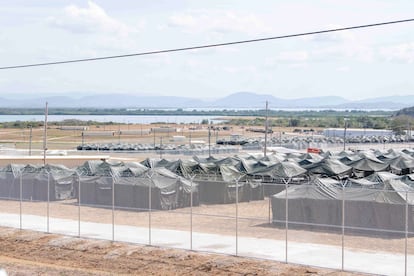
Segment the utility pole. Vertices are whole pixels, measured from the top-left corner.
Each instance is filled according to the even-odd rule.
[[[29,156],[31,156],[32,142],[32,125],[30,125],[30,129],[29,140]]]
[[[265,133],[264,150],[264,157],[266,157],[267,153],[267,141],[268,125],[268,101],[266,101],[266,105],[265,118]]]
[[[118,144],[122,143],[121,142],[121,136],[120,123],[118,125]]]
[[[209,157],[211,157],[211,134],[210,121],[208,124],[208,145]]]
[[[45,114],[44,131],[44,135],[43,148],[44,152],[43,161],[44,165],[46,165],[46,159],[47,143],[47,124],[48,108],[48,102],[46,102],[45,110]]]
[[[344,152],[346,148],[346,136],[347,122],[346,123],[347,119],[348,118],[344,118],[344,131],[343,144],[343,148]]]
[[[160,152],[160,159],[162,159],[162,141],[163,143],[162,138],[163,138],[161,135],[160,140],[160,150],[159,148]]]
[[[155,150],[156,144],[154,143],[156,143],[155,139],[156,141],[155,132],[155,128],[152,129],[153,133],[153,147]]]

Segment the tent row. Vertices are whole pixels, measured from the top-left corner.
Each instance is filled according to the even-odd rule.
[[[273,218],[273,224],[284,227],[286,222],[286,214],[291,228],[302,228],[323,229],[331,231],[341,231],[343,225],[347,232],[355,232],[374,231],[379,235],[404,235],[406,229],[414,235],[414,214],[411,210],[414,203],[414,188],[406,182],[413,180],[406,177],[395,177],[382,173],[378,173],[375,178],[357,183],[348,183],[328,178],[315,178],[310,185],[292,185],[285,190],[271,197],[271,202]],[[368,186],[376,186],[375,190],[366,188]]]
[[[195,156],[187,160],[147,159],[141,162],[99,161],[88,161],[74,169],[53,165],[40,166],[11,164],[0,169],[0,197],[29,200],[49,200],[78,199],[83,204],[109,206],[114,202],[117,207],[134,208],[148,208],[149,204],[155,209],[172,209],[190,206],[191,198],[194,206],[200,203],[210,204],[229,203],[256,200],[279,193],[285,189],[285,184],[309,185],[316,178],[328,178],[336,180],[345,180],[349,187],[360,186],[367,188],[378,188],[380,184],[374,178],[381,174],[398,175],[404,175],[409,186],[413,184],[410,173],[414,170],[414,151],[410,150],[367,151],[355,152],[344,151],[338,153],[326,152],[318,153],[303,153],[280,149],[278,152],[264,156],[260,154],[250,154],[220,158]]]
[[[168,170],[163,168],[148,169],[139,163],[132,163],[96,161],[88,161],[75,169],[70,169],[64,166],[49,165],[41,166],[12,164],[0,169],[0,197],[8,199],[19,199],[37,201],[77,199],[83,204],[112,206],[112,199],[116,207],[135,208],[149,208],[150,204],[152,209],[172,209],[189,206],[192,200],[193,205],[198,205],[198,190],[197,183],[192,183],[188,180],[175,174]]]
[[[164,167],[149,168],[137,162],[101,161],[91,160],[74,169],[70,169],[63,166],[49,165],[41,166],[12,164],[0,169],[0,198],[11,199],[19,199],[37,201],[77,199],[83,204],[101,206],[112,206],[112,201],[117,208],[149,209],[147,208],[166,210],[187,207],[191,205],[196,206],[201,202],[209,204],[216,203],[233,203],[237,200],[242,201],[258,200],[264,198],[260,185],[253,181],[249,182],[241,181],[237,184],[233,181],[224,181],[208,180],[192,181],[176,174]],[[221,171],[231,173],[231,169],[223,166]]]
[[[407,175],[414,171],[414,151],[410,150],[397,151],[393,150],[383,151],[362,151],[358,152],[344,151],[338,153],[324,152],[319,154],[311,153],[303,153],[285,150],[284,152],[276,152],[265,157],[261,154],[254,155],[234,156],[219,158],[212,157],[204,158],[195,156],[191,159],[182,160],[152,159],[147,159],[140,163],[149,168],[162,167],[188,179],[193,178],[199,185],[199,191],[209,189],[213,194],[221,196],[225,193],[212,188],[212,182],[228,183],[232,187],[236,181],[249,183],[251,187],[251,200],[273,195],[283,190],[286,183],[295,184],[309,184],[312,178],[318,177],[348,180],[350,184],[353,180],[367,181],[363,178],[379,172],[385,172],[391,175]],[[200,192],[200,198],[201,202],[223,203],[229,202],[224,199],[220,202],[213,200],[213,196]],[[225,190],[230,190],[230,188],[220,187]],[[240,195],[239,200],[244,197]]]
[[[399,175],[409,174],[414,171],[414,151],[408,149],[400,151],[393,150],[383,151],[376,150],[362,151],[343,151],[338,153],[324,152],[318,154],[314,153],[286,152],[278,152],[265,156],[263,154],[253,155],[238,155],[221,158],[210,157],[206,158],[202,158],[196,156],[190,159],[181,160],[153,159],[148,158],[140,163],[149,168],[163,167],[177,174],[186,178],[194,177],[199,178],[214,178],[226,181],[234,181],[241,176],[247,179],[255,179],[259,178],[263,179],[296,178],[306,175],[314,175],[324,177],[332,177],[337,179],[350,178],[361,178],[369,175],[375,172],[386,171]],[[223,166],[231,169],[223,170]]]

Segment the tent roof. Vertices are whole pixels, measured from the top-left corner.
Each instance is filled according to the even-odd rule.
[[[309,172],[317,174],[321,174],[329,176],[334,176],[339,175],[350,174],[353,168],[344,164],[338,160],[329,158],[328,158],[316,163],[312,164],[305,167]]]
[[[270,166],[269,167],[260,169],[255,172],[256,175],[260,175],[269,176],[275,178],[290,178],[299,176],[305,174],[307,171],[295,163],[287,161],[277,163]]]
[[[408,186],[408,185],[397,179],[391,179],[387,181],[387,190],[352,188],[342,189],[340,185],[331,179],[325,179],[318,178],[313,185],[292,185],[288,187],[287,194],[288,199],[306,199],[304,198],[323,200],[341,200],[343,199],[347,201],[364,201],[395,204],[404,204],[407,202],[410,204],[414,204],[414,189]],[[282,199],[286,197],[286,191],[282,191],[272,197]]]
[[[386,169],[390,166],[376,158],[364,157],[360,159],[352,162],[346,165],[350,166],[355,169],[361,171],[375,171],[375,172],[387,170]]]

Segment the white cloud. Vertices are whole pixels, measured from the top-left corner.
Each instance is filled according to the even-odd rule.
[[[290,68],[304,68],[306,67],[310,57],[309,52],[305,51],[299,51],[283,51],[279,53],[276,55],[265,57],[264,64],[263,64],[265,68],[269,69],[270,68],[276,68],[283,64],[283,66],[287,66],[286,65]]]
[[[308,60],[309,60],[309,53],[306,51],[286,51],[278,54],[275,59],[277,61],[287,62],[302,63]]]
[[[267,58],[266,57],[265,66],[268,67],[273,67],[277,66],[282,63],[284,64],[288,64],[289,69],[290,68],[297,69],[302,69],[307,67],[311,57],[310,52],[306,51],[302,51],[298,50],[300,51],[287,51],[281,52],[275,56]]]
[[[312,60],[323,61],[348,60],[354,60],[360,62],[372,62],[375,57],[375,52],[373,48],[368,45],[358,44],[346,43],[348,44],[335,45],[327,47],[322,47],[312,50],[311,53]]]
[[[374,50],[368,41],[364,38],[359,37],[353,32],[348,30],[346,31],[339,31],[304,37],[303,40],[307,42],[314,42],[316,43],[310,53],[312,60],[327,61],[342,59],[351,59],[363,62],[369,62],[373,61],[375,55]],[[343,28],[343,26],[335,25],[330,25],[325,29],[336,29]]]
[[[312,63],[319,62],[355,61],[360,62],[372,62],[376,56],[373,48],[369,46],[365,45],[342,44],[340,45],[332,45],[325,47],[319,47],[312,49],[303,50],[285,51],[279,53],[275,56],[267,59],[266,65],[270,66],[274,66],[281,63],[289,64],[289,67],[294,68],[305,68]]]
[[[88,1],[88,6],[84,8],[73,5],[65,7],[63,17],[57,17],[49,18],[49,23],[54,26],[76,33],[97,33],[101,32],[121,35],[124,36],[136,30],[119,21],[109,16],[104,9],[92,1]]]
[[[409,43],[404,43],[387,47],[382,47],[379,51],[379,55],[384,59],[388,61],[393,61],[407,63],[413,63],[414,61],[414,42],[407,42]]]
[[[349,72],[350,71],[350,67],[346,66],[339,66],[341,67],[337,67],[336,70],[340,72]]]
[[[254,66],[226,66],[228,67],[224,67],[223,70],[224,71],[228,73],[235,74],[247,73],[252,74],[257,73],[257,68]]]
[[[165,68],[171,66],[173,63],[171,56],[167,54],[163,55],[152,55],[146,56],[136,61],[151,67],[160,68]]]
[[[0,53],[3,53],[4,51],[3,46],[4,48],[4,43],[7,41],[3,33],[0,31]]]
[[[174,15],[169,18],[169,26],[172,27],[182,28],[185,32],[194,33],[203,33],[207,32],[224,33],[234,32],[245,33],[252,35],[262,34],[270,31],[270,27],[268,25],[263,19],[252,13],[243,13],[234,11],[216,10],[189,10]]]
[[[309,64],[304,62],[299,62],[295,63],[291,63],[288,67],[294,69],[304,69],[309,67]]]

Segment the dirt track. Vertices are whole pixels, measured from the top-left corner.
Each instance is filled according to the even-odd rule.
[[[7,228],[0,228],[0,246],[3,250],[0,255],[0,266],[11,275],[119,275],[356,275],[358,274],[345,273],[332,270],[286,264],[275,262],[212,254],[198,253],[189,251],[169,249],[97,240],[90,240],[36,232],[25,230],[19,230]]]

